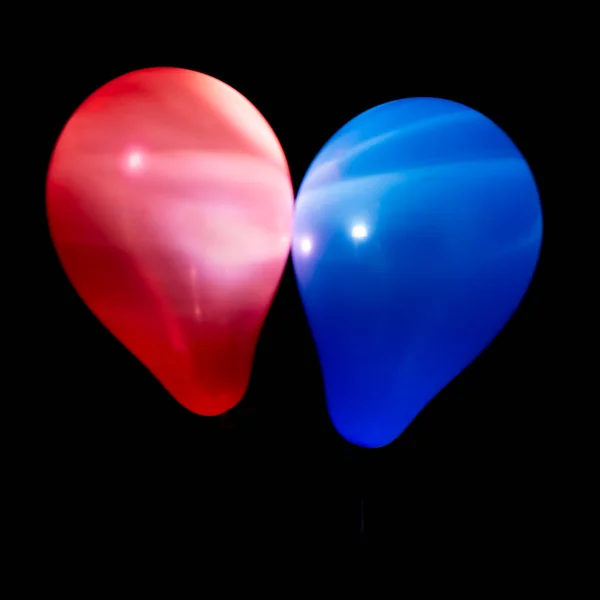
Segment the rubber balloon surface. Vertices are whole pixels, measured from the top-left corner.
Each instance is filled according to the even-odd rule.
[[[478,356],[503,328],[524,296],[536,268],[542,240],[542,216],[537,187],[528,164],[511,139],[487,117],[459,103],[435,98],[412,98],[383,104],[356,117],[331,138],[310,166],[296,199],[292,253],[298,285],[321,363],[329,414],[337,431],[349,442],[368,448],[385,446],[399,437],[426,404]]]
[[[100,321],[154,374],[175,399],[194,413],[209,416],[225,413],[239,402],[247,389],[257,340],[282,275],[289,252],[292,230],[293,190],[286,159],[274,132],[256,108],[237,91],[212,77],[184,69],[158,68],[136,71],[113,80],[91,95],[75,112],[58,138],[48,169],[46,203],[51,235],[64,270],[77,292]]]

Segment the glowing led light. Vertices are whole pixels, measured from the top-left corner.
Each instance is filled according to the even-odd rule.
[[[310,239],[306,238],[304,238],[301,242],[301,249],[304,254],[309,254],[312,249],[312,243]]]
[[[128,160],[128,164],[131,169],[136,170],[138,169],[142,166],[143,158],[140,152],[133,152],[129,155]]]
[[[366,238],[368,233],[366,228],[365,225],[361,224],[356,224],[352,229],[351,234],[354,239],[364,239]]]

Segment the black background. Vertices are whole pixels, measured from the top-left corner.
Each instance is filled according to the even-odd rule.
[[[514,523],[526,521],[529,525],[518,529],[519,547],[538,517],[540,474],[544,471],[548,446],[548,418],[555,392],[550,296],[553,197],[547,167],[550,80],[543,47],[519,53],[489,53],[476,46],[458,59],[440,47],[430,59],[407,56],[406,52],[360,48],[357,61],[336,48],[315,52],[315,56],[248,47],[239,52],[201,51],[192,45],[179,49],[163,41],[99,51],[94,43],[78,40],[77,45],[49,51],[41,71],[48,90],[41,115],[45,162],[35,206],[39,247],[36,266],[44,310],[33,315],[43,333],[29,351],[37,365],[28,388],[43,405],[36,417],[49,439],[39,457],[45,468],[45,506],[57,534],[82,552],[109,542],[112,552],[166,552],[164,539],[173,536],[199,551],[220,541],[232,546],[260,541],[259,547],[319,549],[403,539],[413,530],[429,540],[464,539],[466,532],[481,533],[486,547],[515,532]],[[411,96],[436,96],[464,103],[488,116],[507,132],[527,159],[536,177],[544,212],[544,243],[536,275],[516,314],[485,352],[424,409],[400,438],[386,448],[363,452],[348,447],[328,422],[319,362],[299,297],[290,260],[258,344],[250,386],[243,402],[223,417],[205,419],[186,411],[97,321],[72,288],[60,266],[47,230],[43,193],[45,172],[55,140],[71,114],[87,96],[108,81],[132,70],[154,66],[176,66],[208,73],[240,91],[260,110],[275,131],[286,153],[296,191],[310,163],[322,146],[347,120],[380,103]],[[360,536],[360,499],[364,500],[365,534]]]

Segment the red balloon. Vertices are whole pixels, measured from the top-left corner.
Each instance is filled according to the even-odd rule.
[[[235,406],[246,392],[258,337],[280,281],[289,252],[292,228],[293,189],[285,155],[272,129],[255,107],[237,91],[212,77],[185,69],[157,68],[131,72],[112,81],[91,95],[75,112],[63,130],[54,149],[47,176],[46,199],[50,230],[60,261],[72,285],[93,313],[155,376],[176,400],[195,413],[207,416],[220,415]]]

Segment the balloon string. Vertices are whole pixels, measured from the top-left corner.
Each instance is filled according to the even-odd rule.
[[[361,539],[363,538],[364,534],[364,499],[365,498],[361,497],[360,504],[360,533]]]

